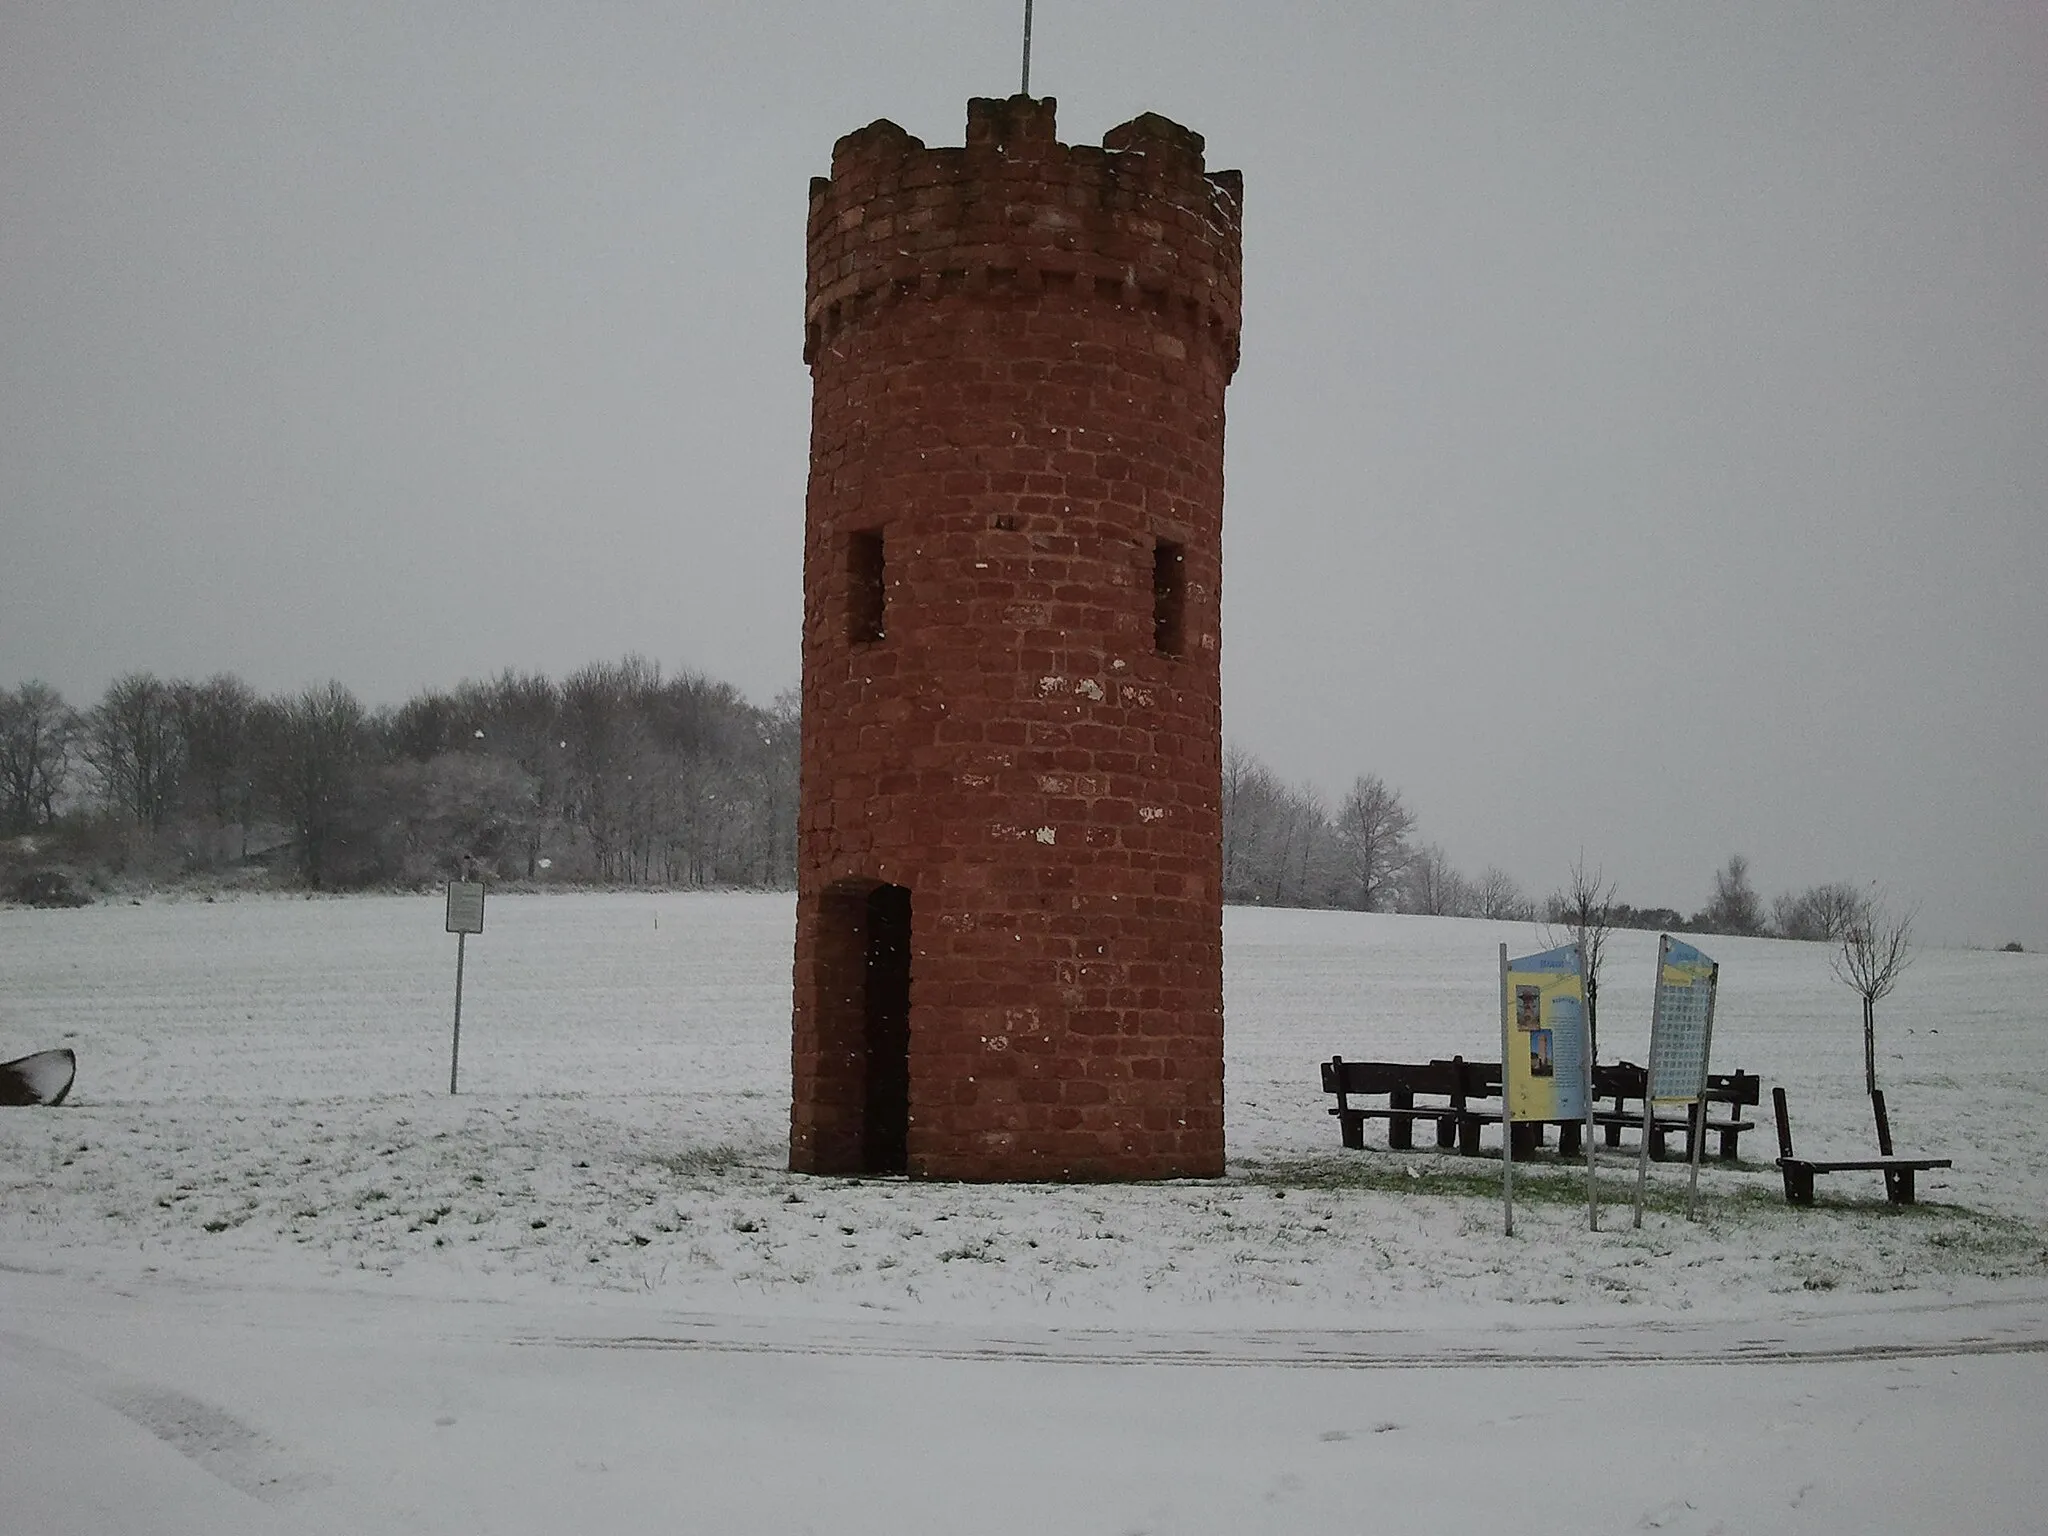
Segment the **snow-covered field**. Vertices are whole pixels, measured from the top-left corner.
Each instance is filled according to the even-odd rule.
[[[1826,1176],[1814,1210],[1781,1202],[1767,1104],[1739,1167],[1704,1166],[1699,1222],[1683,1220],[1684,1167],[1657,1164],[1644,1228],[1632,1229],[1633,1153],[1604,1165],[1602,1231],[1586,1231],[1581,1168],[1533,1166],[1518,1175],[1516,1236],[1501,1235],[1497,1159],[1339,1150],[1314,1068],[1323,1057],[1498,1055],[1496,944],[1537,948],[1540,931],[1456,920],[1232,910],[1226,928],[1230,1177],[1218,1183],[1063,1188],[805,1179],[785,1172],[791,901],[785,895],[501,895],[468,948],[460,1096],[446,1093],[455,950],[436,898],[165,900],[64,912],[0,911],[0,1058],[65,1043],[81,1058],[73,1101],[58,1110],[0,1110],[0,1443],[19,1447],[0,1498],[0,1531],[1251,1531],[1503,1519],[1525,1530],[1898,1530],[2042,1530],[2048,1342],[2048,959],[1926,950],[1879,1013],[1880,1063],[1901,1148],[1954,1157],[1906,1211],[1885,1207],[1876,1174]],[[1871,1149],[1857,1005],[1816,946],[1724,939],[1714,1062],[1788,1088],[1802,1151]],[[1614,939],[1602,999],[1602,1055],[1643,1059],[1655,935]]]

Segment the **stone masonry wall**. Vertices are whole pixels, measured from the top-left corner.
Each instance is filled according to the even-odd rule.
[[[1151,114],[1111,131],[1100,148],[1057,143],[1052,100],[971,101],[965,148],[931,149],[885,120],[845,137],[810,194],[805,349],[815,386],[804,571],[803,715],[791,1162],[800,1171],[858,1171],[864,1110],[859,900],[882,882],[911,890],[908,1172],[913,1176],[973,1179],[1107,1179],[1220,1174],[1223,1167],[1219,630],[1224,394],[1239,348],[1239,177],[1204,173],[1201,137]]]

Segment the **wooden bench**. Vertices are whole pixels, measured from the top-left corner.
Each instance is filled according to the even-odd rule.
[[[1323,1090],[1338,1099],[1329,1113],[1338,1118],[1342,1145],[1350,1149],[1364,1149],[1364,1123],[1369,1119],[1387,1120],[1389,1149],[1411,1150],[1416,1121],[1434,1121],[1437,1147],[1457,1146],[1467,1155],[1478,1152],[1481,1127],[1500,1120],[1500,1111],[1474,1106],[1472,1100],[1500,1097],[1499,1063],[1491,1064],[1490,1077],[1485,1064],[1466,1062],[1461,1056],[1427,1063],[1351,1062],[1337,1055],[1321,1065]],[[1353,1105],[1350,1100],[1352,1096],[1385,1097],[1385,1107]],[[1417,1105],[1418,1094],[1442,1102]]]
[[[1434,1122],[1436,1146],[1445,1150],[1455,1145],[1462,1155],[1479,1154],[1483,1128],[1503,1121],[1501,1063],[1468,1061],[1461,1056],[1424,1063],[1354,1062],[1335,1056],[1321,1065],[1322,1089],[1338,1100],[1328,1112],[1339,1119],[1341,1145],[1351,1149],[1364,1149],[1364,1125],[1367,1120],[1387,1120],[1389,1150],[1412,1150],[1415,1122]],[[1544,1144],[1548,1126],[1557,1126],[1559,1156],[1576,1157],[1582,1148],[1583,1120],[1549,1122],[1517,1122],[1509,1130],[1516,1157],[1527,1157]],[[1385,1106],[1367,1106],[1351,1103],[1352,1096],[1385,1098]],[[1439,1102],[1417,1103],[1418,1094]]]
[[[1665,1159],[1667,1137],[1675,1133],[1684,1138],[1685,1155],[1690,1156],[1695,1119],[1704,1116],[1703,1135],[1718,1137],[1718,1156],[1725,1161],[1738,1160],[1740,1133],[1754,1128],[1753,1122],[1741,1116],[1744,1109],[1761,1104],[1761,1081],[1755,1074],[1738,1071],[1708,1074],[1700,1105],[1685,1114],[1662,1112],[1653,1118],[1650,1129],[1650,1154],[1653,1159]],[[1642,1101],[1647,1090],[1647,1069],[1626,1061],[1595,1066],[1594,1099],[1609,1101],[1611,1108],[1595,1110],[1594,1121],[1601,1127],[1605,1146],[1617,1148],[1624,1129],[1643,1127]]]
[[[1459,1056],[1422,1063],[1358,1062],[1335,1056],[1320,1065],[1323,1091],[1338,1101],[1328,1112],[1338,1119],[1342,1146],[1362,1150],[1367,1120],[1387,1121],[1389,1150],[1411,1150],[1416,1122],[1433,1122],[1437,1147],[1478,1154],[1482,1129],[1503,1120],[1501,1063],[1473,1062]],[[1594,1099],[1610,1101],[1612,1108],[1595,1112],[1606,1146],[1619,1147],[1622,1130],[1642,1128],[1641,1100],[1646,1090],[1646,1069],[1624,1061],[1595,1068]],[[1736,1160],[1740,1134],[1754,1126],[1738,1116],[1742,1107],[1760,1102],[1760,1078],[1739,1072],[1709,1075],[1704,1134],[1718,1136],[1722,1159]],[[1510,1132],[1517,1157],[1528,1156],[1544,1143],[1548,1126],[1556,1126],[1558,1156],[1574,1158],[1582,1151],[1583,1120],[1515,1123]],[[1691,1115],[1659,1114],[1651,1124],[1651,1156],[1663,1159],[1669,1134],[1682,1135],[1689,1155],[1694,1127]],[[1386,1100],[1383,1105],[1356,1105],[1354,1097]],[[1715,1103],[1728,1107],[1722,1116],[1711,1112]]]
[[[1817,1160],[1794,1155],[1785,1090],[1774,1086],[1773,1099],[1780,1150],[1779,1162],[1787,1203],[1810,1206],[1814,1203],[1813,1182],[1816,1174],[1843,1171],[1880,1171],[1883,1175],[1887,1201],[1896,1206],[1915,1202],[1915,1174],[1921,1170],[1952,1167],[1950,1158],[1909,1158],[1894,1156],[1887,1110],[1882,1089],[1871,1092],[1881,1154],[1878,1158]]]

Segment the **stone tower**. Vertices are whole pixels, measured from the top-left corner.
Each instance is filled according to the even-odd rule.
[[[971,100],[965,147],[932,149],[885,120],[842,138],[810,192],[805,351],[815,381],[806,531],[791,1167],[963,1179],[1113,1179],[1216,1175],[1224,1171],[1221,922],[1219,613],[1225,388],[1239,356],[1241,176],[1204,170],[1202,137],[1150,113],[1110,131],[1100,148],[1058,143],[1052,99]]]

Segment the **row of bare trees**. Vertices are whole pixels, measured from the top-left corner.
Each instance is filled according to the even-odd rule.
[[[1535,907],[1511,875],[1491,865],[1474,878],[1456,871],[1440,845],[1418,841],[1415,817],[1397,790],[1375,774],[1359,774],[1334,809],[1314,786],[1288,784],[1251,753],[1233,744],[1224,753],[1222,794],[1224,888],[1227,901],[1277,906],[1330,907],[1516,920],[1535,916]]]
[[[475,858],[503,876],[672,885],[787,885],[792,879],[798,729],[793,696],[762,710],[729,686],[688,671],[665,677],[657,665],[633,656],[583,667],[561,680],[519,672],[419,695],[395,709],[369,710],[340,682],[264,698],[231,674],[193,683],[137,672],[115,680],[97,704],[80,712],[38,681],[0,692],[0,835],[12,838],[15,862],[55,855],[92,870],[167,875],[273,860],[312,888],[421,882]]]
[[[1778,897],[1772,907],[1777,936],[1830,943],[1832,977],[1857,993],[1862,1005],[1864,1063],[1867,1091],[1876,1092],[1875,1006],[1892,992],[1910,962],[1914,911],[1895,907],[1875,884],[1860,888],[1837,882]],[[1578,944],[1582,956],[1589,1043],[1594,1059],[1598,1057],[1597,1003],[1608,937],[1636,912],[1615,901],[1615,887],[1597,867],[1589,869],[1582,855],[1573,865],[1567,883],[1549,899],[1550,942]],[[1748,883],[1747,860],[1735,854],[1717,874],[1708,907],[1689,926],[1717,933],[1761,933],[1761,905]]]

